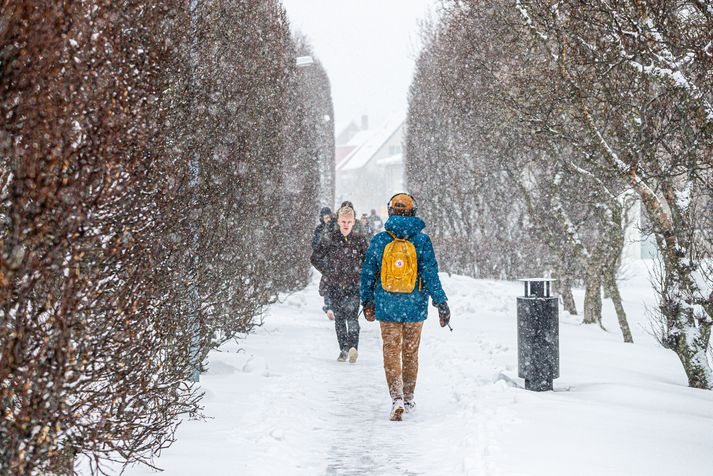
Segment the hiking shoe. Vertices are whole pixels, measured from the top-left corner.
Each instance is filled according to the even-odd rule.
[[[415,406],[415,401],[411,400],[405,400],[404,403],[405,412],[408,413],[412,412],[414,410]]]
[[[348,355],[349,354],[345,351],[341,351],[338,358],[337,359],[338,362],[346,362]]]
[[[356,348],[352,346],[349,350],[348,355],[349,363],[354,364],[356,361],[358,357],[358,352]]]
[[[333,311],[331,309],[327,309],[326,312],[326,314],[329,320],[333,321],[335,320],[335,316]]]
[[[390,421],[402,421],[402,415],[404,411],[404,403],[402,399],[395,399],[393,403],[390,415]]]

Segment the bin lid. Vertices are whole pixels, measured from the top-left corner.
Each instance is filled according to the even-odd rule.
[[[550,283],[556,281],[556,279],[548,278],[527,278],[518,280],[525,284],[524,293],[524,297],[549,298],[551,293],[551,288]]]

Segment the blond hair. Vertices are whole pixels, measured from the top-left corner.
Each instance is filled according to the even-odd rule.
[[[356,220],[355,213],[354,209],[350,207],[345,206],[340,208],[337,213],[338,219],[345,218],[350,215],[352,219]]]

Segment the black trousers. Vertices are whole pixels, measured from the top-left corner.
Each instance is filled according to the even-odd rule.
[[[358,322],[359,298],[359,290],[338,290],[330,289],[327,295],[331,301],[331,307],[335,316],[335,328],[339,345],[341,351],[347,351],[352,347],[358,348],[360,327]]]

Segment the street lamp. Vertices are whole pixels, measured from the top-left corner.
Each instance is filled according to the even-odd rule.
[[[301,56],[296,58],[296,64],[298,68],[309,66],[315,63],[313,59],[312,56]]]
[[[189,354],[191,369],[190,378],[191,382],[200,382],[200,325],[199,320],[200,298],[197,281],[198,277],[198,265],[199,225],[194,218],[190,224],[191,242],[188,276],[188,294],[189,316],[191,331],[191,340]],[[196,118],[195,113],[196,109],[195,102],[197,97],[196,90],[197,80],[196,75],[198,64],[198,41],[197,26],[198,18],[197,14],[198,0],[189,0],[190,20],[190,90],[192,106],[191,111],[191,121],[195,126]],[[195,135],[192,135],[191,140],[192,152],[189,164],[189,190],[191,191],[190,204],[191,211],[195,210],[198,205],[197,199],[200,174],[200,157],[195,149],[196,145]]]

